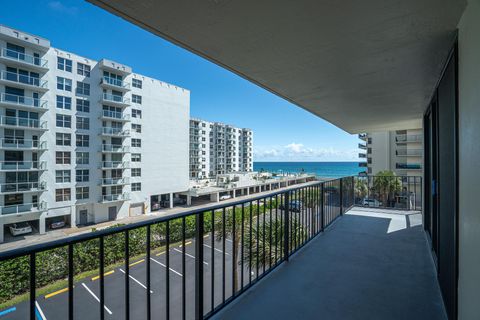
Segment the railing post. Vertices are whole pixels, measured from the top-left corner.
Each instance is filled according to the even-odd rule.
[[[322,232],[324,231],[324,195],[324,184],[323,181],[321,185],[320,196],[320,206],[321,204],[320,211],[320,217],[321,223],[320,227]]]
[[[203,285],[204,287],[203,278],[203,251],[204,217],[204,213],[202,212],[196,215],[195,254],[196,259],[195,260],[195,319],[198,320],[203,319]]]
[[[340,200],[340,215],[343,215],[343,178],[340,178],[340,196],[339,194]]]
[[[284,198],[284,253],[285,261],[288,261],[289,257],[289,206],[289,191],[286,191]]]

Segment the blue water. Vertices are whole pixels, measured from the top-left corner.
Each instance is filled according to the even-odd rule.
[[[320,177],[333,178],[356,175],[365,169],[359,167],[358,162],[254,162],[253,167],[254,171],[266,171],[276,173],[286,172],[289,173],[298,173],[300,172],[313,173]]]

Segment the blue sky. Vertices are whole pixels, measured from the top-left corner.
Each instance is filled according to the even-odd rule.
[[[23,1],[2,1],[2,9],[0,13],[0,23],[20,30],[38,35],[50,40],[52,46],[96,60],[108,58],[131,66],[135,72],[159,79],[191,90],[191,115],[205,120],[222,122],[253,129],[254,133],[254,161],[356,161],[358,157],[357,145],[358,139],[331,124],[221,68],[88,3],[83,1],[21,0]]]

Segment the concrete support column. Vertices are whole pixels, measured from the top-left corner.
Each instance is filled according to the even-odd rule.
[[[173,193],[170,193],[169,196],[169,206],[171,210],[173,207]]]
[[[70,222],[70,226],[71,228],[76,227],[77,222],[76,219],[76,209],[74,205],[71,206]]]
[[[4,224],[2,223],[0,223],[0,243],[3,243],[4,241]]]
[[[191,201],[192,198],[191,195],[187,195],[187,205],[190,206],[191,206],[192,199]]]
[[[250,193],[250,187],[246,188],[246,194],[249,195]]]
[[[236,189],[232,190],[233,195],[231,196],[234,198],[236,198],[236,190],[234,190]]]
[[[40,217],[39,222],[39,233],[41,234],[45,234],[46,232],[45,228],[46,220],[45,222],[45,217]]]
[[[219,202],[219,198],[220,198],[218,191],[217,193],[214,193],[210,195],[210,200],[213,202]]]

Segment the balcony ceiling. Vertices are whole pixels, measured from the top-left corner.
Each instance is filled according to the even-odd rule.
[[[254,1],[250,0],[170,1],[148,0],[87,0],[213,62],[278,95],[351,133],[380,130],[413,128],[421,125],[420,118],[432,94],[453,41],[456,27],[467,0],[368,0],[364,1],[308,0],[287,1],[283,0]]]

